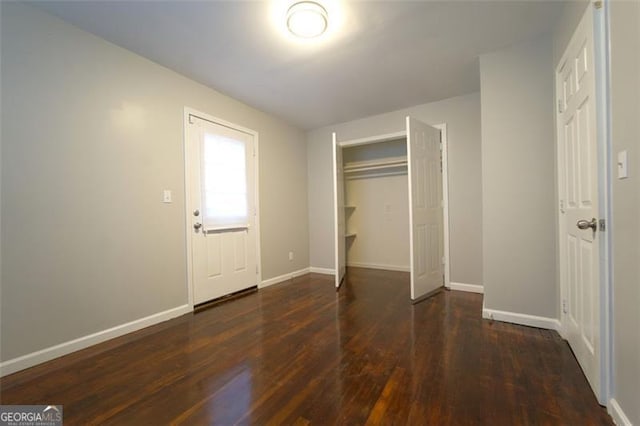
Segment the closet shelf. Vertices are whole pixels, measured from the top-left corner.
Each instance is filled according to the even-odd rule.
[[[391,169],[398,168],[402,168],[407,166],[407,157],[394,157],[382,160],[355,162],[345,164],[343,168],[345,174],[377,170]]]
[[[355,233],[347,233],[346,235],[345,233],[345,238],[355,238],[357,234]]]
[[[356,209],[356,206],[348,205],[343,208],[348,209],[352,209],[350,210]]]

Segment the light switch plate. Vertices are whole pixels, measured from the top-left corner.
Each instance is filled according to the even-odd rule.
[[[617,173],[618,179],[623,179],[628,177],[628,168],[627,151],[625,150],[623,151],[618,152],[617,157]]]
[[[164,190],[163,193],[163,203],[172,203],[172,194],[171,190]]]

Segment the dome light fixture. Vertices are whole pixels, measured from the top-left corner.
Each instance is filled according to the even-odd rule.
[[[328,15],[326,9],[319,3],[312,1],[298,1],[291,6],[287,11],[286,20],[288,30],[294,35],[301,38],[308,39],[314,38],[320,36],[327,30],[328,24]]]

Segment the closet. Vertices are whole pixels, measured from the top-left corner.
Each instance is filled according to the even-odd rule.
[[[344,194],[345,201],[346,263],[347,267],[351,266],[390,270],[409,271],[409,223],[408,200],[408,177],[406,137],[384,142],[367,144],[343,148]]]
[[[443,161],[443,147],[440,130],[407,116],[404,130],[393,133],[349,140],[339,140],[338,135],[333,133],[334,207],[336,288],[341,285],[348,265],[410,271],[411,299],[416,301],[429,295],[445,283],[445,231]]]

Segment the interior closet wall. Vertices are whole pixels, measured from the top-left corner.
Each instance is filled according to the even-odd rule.
[[[395,270],[409,270],[409,237],[408,183],[407,166],[401,166],[357,172],[348,172],[349,165],[371,164],[390,159],[402,158],[407,159],[406,138],[400,140],[346,148],[342,151],[346,169],[345,178],[346,232],[356,234],[346,238],[347,266],[366,267]]]

